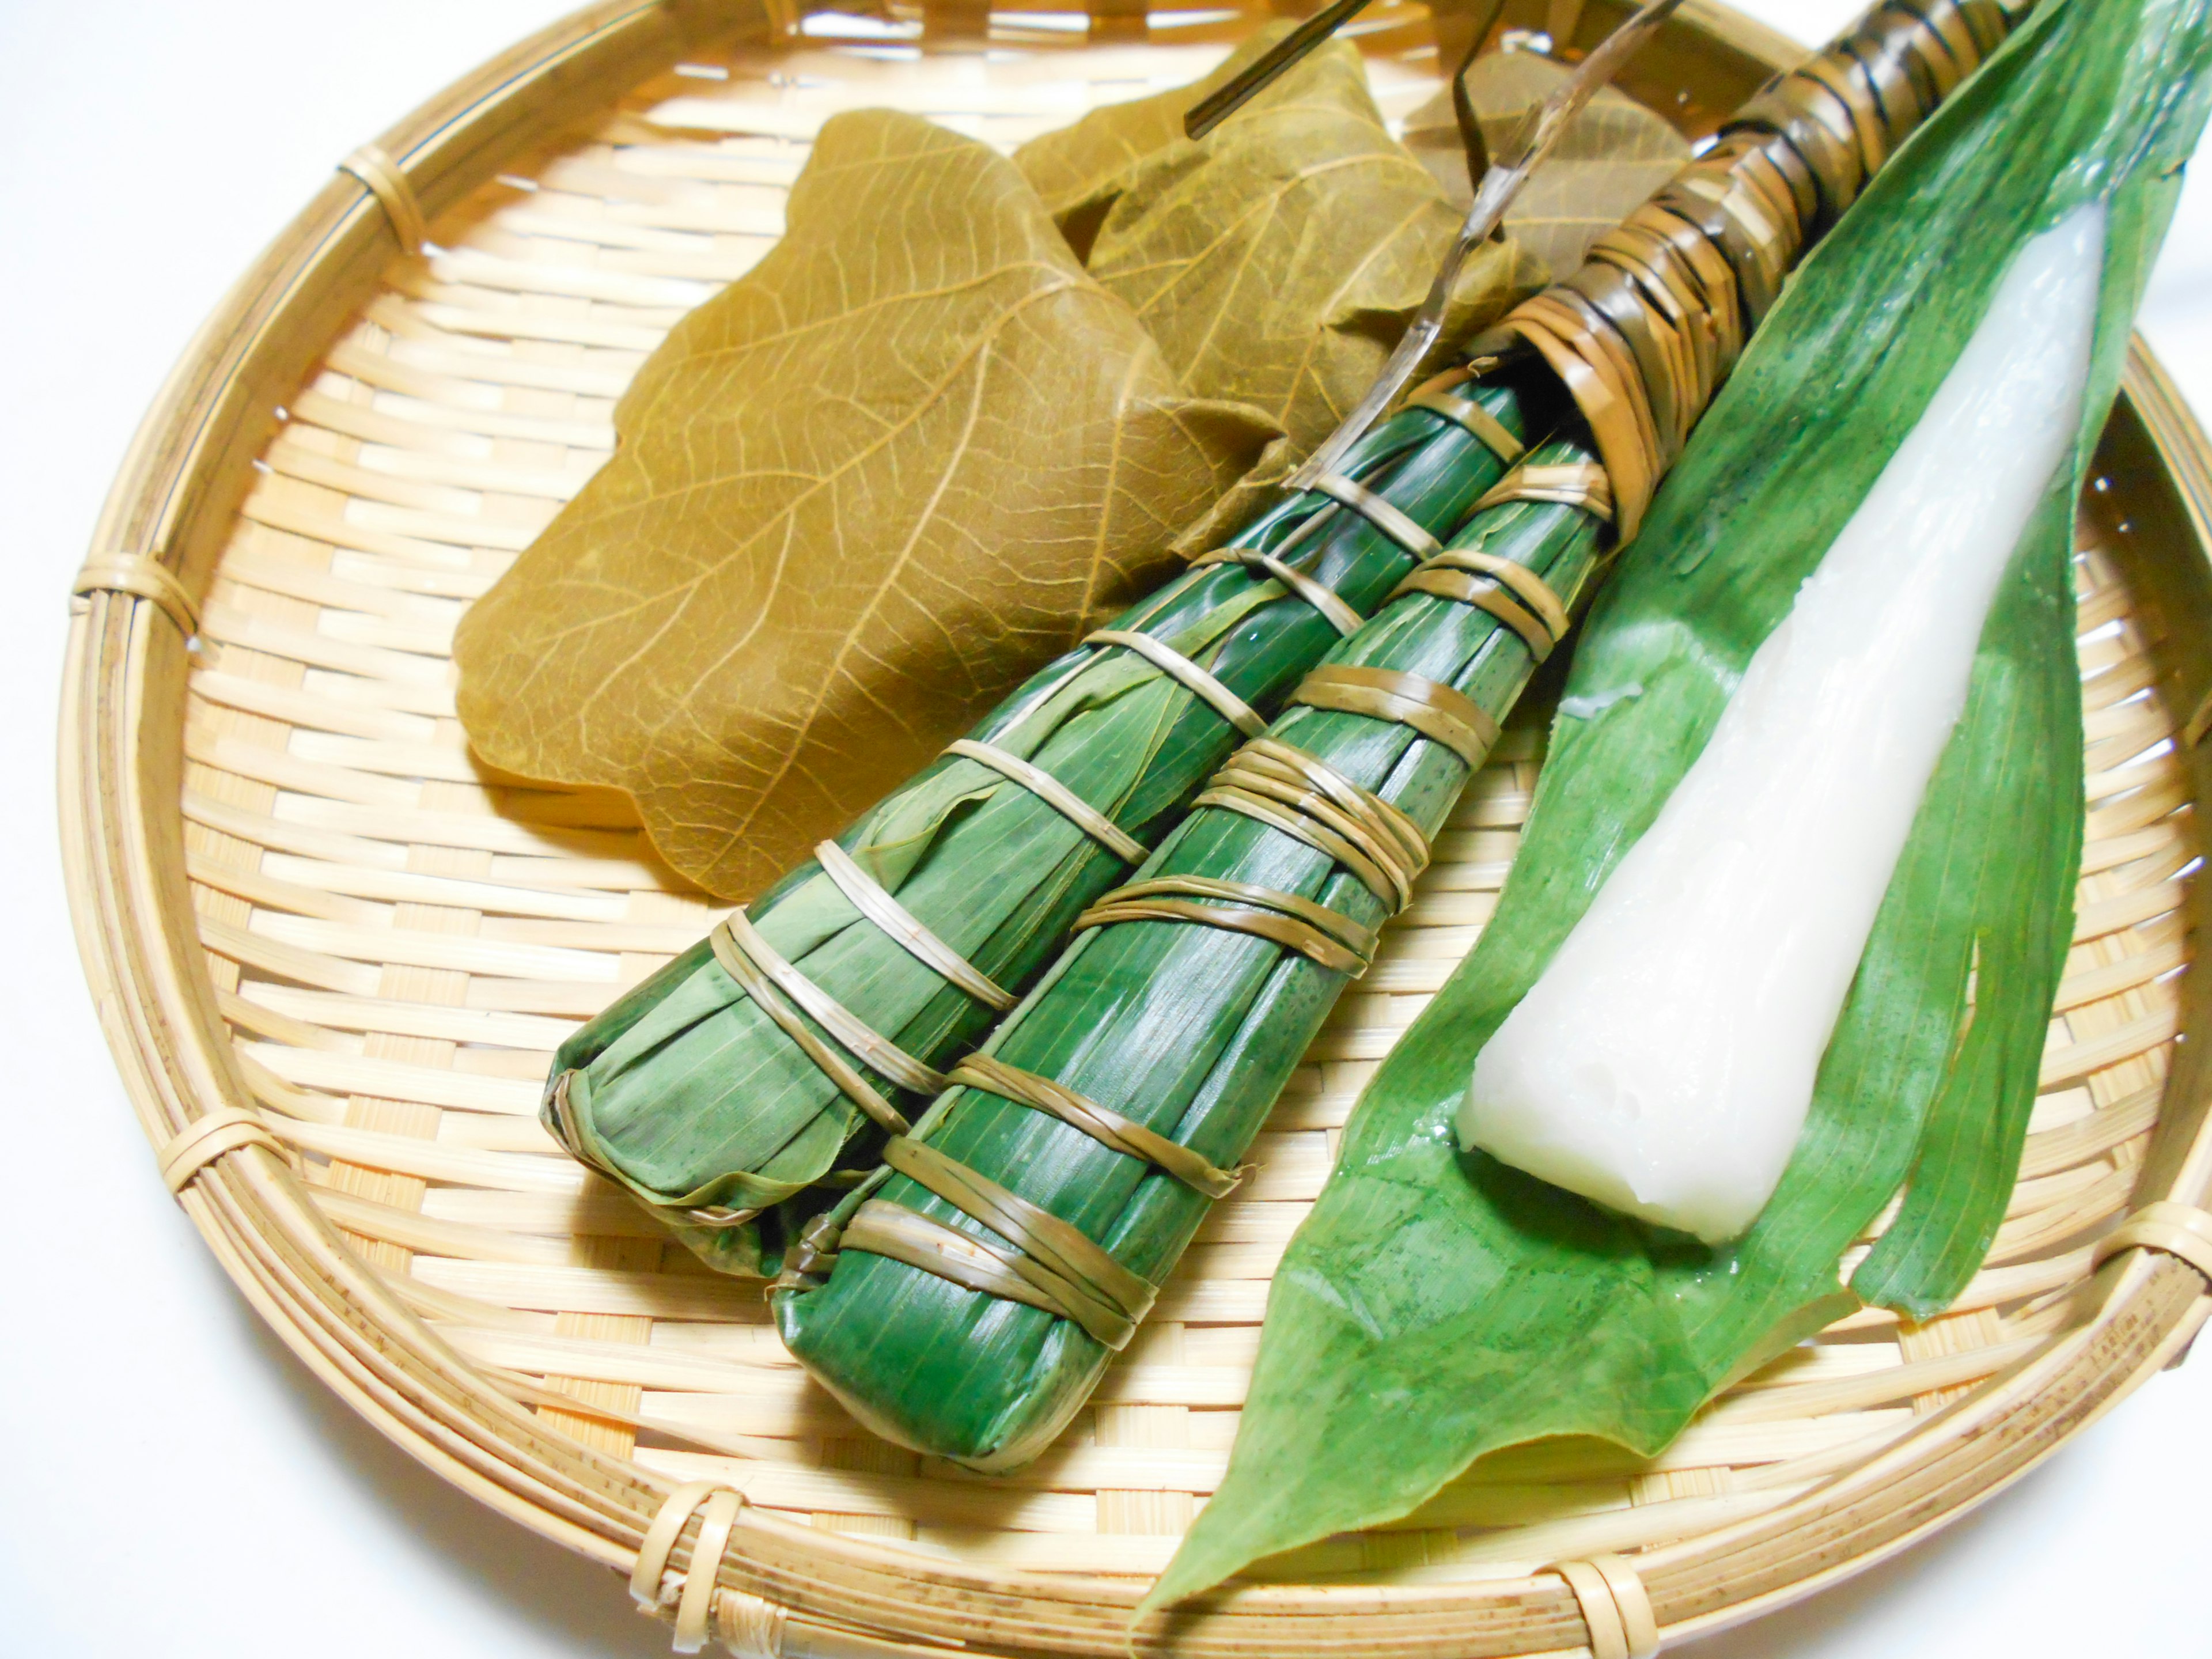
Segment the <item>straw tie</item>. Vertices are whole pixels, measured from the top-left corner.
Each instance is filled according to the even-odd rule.
[[[809,1226],[805,1263],[789,1264],[769,1291],[805,1291],[801,1279],[849,1249],[884,1256],[984,1294],[1026,1304],[1074,1322],[1103,1346],[1117,1352],[1126,1346],[1157,1297],[1157,1286],[1130,1271],[1080,1230],[927,1144],[896,1135],[883,1150],[884,1164],[988,1231],[976,1237],[895,1201],[872,1198],[859,1206],[832,1243],[830,1226]],[[1022,1103],[1027,1074],[1008,1073],[981,1086]],[[1088,1113],[1107,1128],[1103,1109],[1074,1097],[1076,1115]]]
[[[896,1134],[908,1127],[906,1118],[834,1048],[816,1036],[782,995],[786,992],[826,1028],[840,1045],[900,1086],[933,1095],[943,1088],[942,1077],[869,1028],[791,965],[754,928],[740,906],[708,935],[711,951],[726,973],[848,1098],[876,1122]]]
[[[733,944],[845,1048],[873,1070],[908,1091],[934,1095],[946,1087],[944,1074],[918,1060],[848,1010],[780,954],[752,925],[743,906],[732,910],[714,932]]]
[[[1410,902],[1413,884],[1428,863],[1429,849],[1419,828],[1401,811],[1346,778],[1326,761],[1279,740],[1261,738],[1242,747],[1209,782],[1193,805],[1218,807],[1255,819],[1331,856],[1355,875],[1393,915]],[[1369,956],[1372,937],[1355,939],[1328,925],[1331,914],[1285,897],[1268,908],[1293,913],[1337,933],[1340,943]],[[1102,899],[1091,915],[1139,890],[1127,889]],[[1266,890],[1245,888],[1240,892],[1200,893],[1199,896],[1249,897]],[[1335,919],[1364,936],[1366,933],[1346,918]]]
[[[916,918],[834,841],[823,841],[815,849],[817,860],[840,892],[867,919],[923,964],[972,998],[1002,1013],[1012,1010],[1018,999],[990,979]]]
[[[1542,579],[1524,565],[1474,549],[1450,549],[1438,554],[1402,580],[1389,598],[1409,592],[1423,592],[1474,606],[1504,622],[1524,644],[1537,664],[1545,661],[1571,626],[1566,605]],[[1602,469],[1524,469],[1522,472],[1586,471],[1603,481]],[[1560,500],[1559,495],[1516,495],[1510,499]]]
[[[1366,619],[1332,589],[1285,562],[1275,555],[1252,549],[1227,548],[1214,551],[1193,561],[1195,565],[1235,562],[1273,579],[1294,596],[1321,614],[1341,637],[1348,638],[1358,632]]]
[[[1012,1066],[991,1055],[978,1054],[961,1061],[950,1074],[951,1084],[979,1089],[1060,1120],[1115,1151],[1153,1164],[1193,1189],[1215,1200],[1224,1197],[1240,1183],[1241,1172],[1219,1169],[1193,1150],[1171,1140],[1056,1080]]]
[[[2144,1206],[2096,1244],[2092,1255],[2093,1269],[2121,1252],[2139,1249],[2156,1250],[2179,1258],[2212,1282],[2212,1215],[2202,1208],[2171,1200],[2158,1200]]]
[[[1172,876],[1139,882],[1110,891],[1079,915],[1071,930],[1078,934],[1093,928],[1134,921],[1167,921],[1194,923],[1267,939],[1297,951],[1327,970],[1358,976],[1371,964],[1376,931],[1310,899],[1255,884],[1200,877]],[[1277,823],[1274,816],[1248,811],[1246,815],[1307,840],[1295,817]]]
[[[770,1292],[805,1290],[807,1277],[833,1267],[838,1252],[854,1250],[887,1257],[979,1293],[1030,1305],[1076,1323],[1102,1345],[1117,1351],[1127,1345],[1157,1292],[1080,1231],[931,1146],[901,1137],[884,1146],[884,1163],[984,1227],[994,1237],[974,1236],[895,1201],[870,1198],[840,1228],[826,1215],[810,1224]],[[1244,1171],[1219,1170],[1204,1157],[1049,1078],[1013,1067],[986,1054],[963,1060],[951,1073],[952,1085],[981,1091],[1055,1118],[1115,1151],[1148,1163],[1212,1200],[1224,1196],[1240,1182]]]
[[[1456,395],[1456,389],[1476,378],[1474,368],[1463,365],[1440,374],[1421,386],[1406,401],[1405,407],[1422,409],[1458,425],[1509,467],[1523,459],[1527,447],[1480,404]]]
[[[1310,672],[1288,701],[1290,704],[1354,714],[1405,725],[1459,756],[1470,770],[1477,769],[1499,734],[1496,722],[1478,703],[1450,686],[1400,671],[1358,665],[1328,664]]]
[[[641,1610],[656,1615],[665,1607],[672,1590],[676,1607],[672,1650],[684,1654],[700,1653],[708,1640],[710,1613],[722,1643],[743,1659],[781,1659],[785,1613],[780,1607],[740,1591],[717,1590],[714,1580],[745,1495],[725,1483],[708,1479],[680,1486],[668,1495],[645,1534],[629,1583],[630,1594]],[[695,1513],[700,1516],[699,1529],[680,1588],[664,1585],[670,1553]]]
[[[1117,1352],[1126,1346],[1158,1295],[1158,1287],[1129,1270],[1079,1229],[930,1146],[900,1135],[887,1141],[882,1155],[886,1164],[1012,1245],[1012,1251],[1002,1253],[987,1242],[954,1235],[986,1253],[1045,1300],[1037,1304],[1075,1322],[1102,1345]],[[864,1249],[855,1229],[848,1225],[842,1243],[850,1248]],[[862,1211],[878,1206],[895,1210],[904,1207],[877,1200]],[[908,1211],[927,1224],[930,1218]]]
[[[366,187],[380,204],[403,251],[410,256],[420,253],[427,239],[427,222],[416,195],[398,166],[386,152],[374,143],[362,146],[338,164],[337,170],[356,179]]]
[[[232,1152],[249,1146],[260,1146],[284,1158],[286,1152],[257,1112],[234,1107],[222,1107],[192,1121],[169,1141],[159,1153],[159,1164],[165,1182],[173,1194],[180,1194],[204,1168]]]
[[[808,1277],[830,1272],[844,1251],[882,1255],[979,1293],[1023,1304],[1077,1323],[1106,1346],[1119,1348],[1133,1335],[1134,1322],[1115,1313],[1076,1282],[1030,1256],[1020,1246],[1008,1247],[969,1234],[897,1203],[872,1198],[861,1205],[839,1233],[835,1251],[815,1250],[798,1261],[787,1257],[785,1271],[770,1288],[774,1291],[811,1290]]]
[[[1587,464],[1519,466],[1478,501],[1474,510],[1476,514],[1515,501],[1553,502],[1577,507],[1601,521],[1610,523],[1614,516],[1609,476],[1602,466]],[[1428,562],[1431,566],[1449,556],[1440,554]]]
[[[1266,732],[1267,722],[1210,672],[1158,639],[1138,632],[1117,629],[1096,630],[1083,641],[1085,645],[1120,647],[1139,655],[1188,689],[1247,738],[1257,738]]]
[[[1024,787],[1125,863],[1141,864],[1149,854],[1148,849],[1053,776],[1029,762],[989,743],[963,738],[948,745],[945,752],[982,764]]]
[[[1649,1595],[1635,1571],[1623,1557],[1606,1553],[1585,1560],[1558,1563],[1553,1567],[1566,1582],[1576,1596],[1589,1635],[1593,1659],[1647,1659],[1661,1650],[1661,1636]]]
[[[72,583],[72,596],[81,598],[101,591],[125,593],[155,604],[179,628],[189,641],[198,635],[200,622],[198,605],[172,571],[153,556],[130,552],[115,552],[94,556],[83,565]]]
[[[1348,477],[1334,473],[1325,473],[1315,480],[1311,489],[1366,520],[1370,526],[1417,560],[1427,560],[1443,550],[1435,538],[1400,508]]]

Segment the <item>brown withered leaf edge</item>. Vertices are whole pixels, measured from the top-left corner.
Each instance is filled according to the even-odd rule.
[[[1638,206],[1690,159],[1689,143],[1672,125],[1613,88],[1605,88],[1577,116],[1550,156],[1537,168],[1504,216],[1505,232],[1541,266],[1541,281],[1559,280],[1579,267],[1590,242]],[[1540,55],[1515,51],[1489,53],[1469,69],[1468,91],[1492,155],[1504,149],[1528,112],[1538,106],[1570,72]],[[1473,192],[1448,90],[1417,109],[1407,119],[1404,143],[1437,180],[1460,213],[1471,207]]]
[[[1015,157],[1101,284],[1131,305],[1193,394],[1245,403],[1265,410],[1291,435],[1283,471],[1327,436],[1367,390],[1423,299],[1463,213],[1414,155],[1391,137],[1371,96],[1358,50],[1342,40],[1328,43],[1200,142],[1182,137],[1183,111],[1280,35],[1280,24],[1261,32],[1196,86],[1105,109],[1024,147]],[[1510,242],[1482,248],[1463,272],[1439,356],[1535,287],[1542,272]],[[1234,529],[1275,478],[1256,474],[1183,537],[1182,551],[1200,552]]]

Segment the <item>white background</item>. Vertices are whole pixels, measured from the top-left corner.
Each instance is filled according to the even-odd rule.
[[[67,587],[135,423],[200,319],[345,154],[437,89],[565,9],[560,0],[117,0],[81,7],[0,0],[0,615],[15,619],[0,662],[0,772],[18,791],[0,812],[0,1042],[8,1059],[0,1158],[0,1659],[404,1656],[420,1659],[665,1654],[665,1629],[635,1618],[617,1579],[475,1506],[383,1443],[300,1368],[237,1297],[162,1189],[103,1045],[81,980],[61,887],[51,782]],[[2004,1654],[2025,1658],[2210,1654],[2201,1494],[2212,1489],[2212,1356],[2157,1380],[2021,1485],[1934,1541],[1827,1595],[1691,1650],[1702,1659],[1893,1659]],[[2212,412],[2212,184],[2185,204],[2143,324],[2198,409]],[[1848,21],[1852,0],[1753,0],[1747,8],[1811,40]]]

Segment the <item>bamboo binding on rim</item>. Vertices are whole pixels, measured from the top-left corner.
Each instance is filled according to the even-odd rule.
[[[718,913],[653,864],[622,802],[483,773],[458,740],[444,661],[453,620],[606,453],[610,402],[677,315],[769,246],[806,139],[831,106],[893,99],[1001,143],[1201,66],[1187,51],[1254,21],[1100,4],[1091,18],[1048,9],[994,17],[966,0],[858,20],[674,1],[599,6],[526,42],[346,163],[214,318],[149,414],[104,514],[74,607],[63,737],[64,842],[82,950],[110,1043],[179,1201],[248,1298],[308,1365],[398,1444],[496,1510],[633,1578],[685,1639],[784,1656],[1126,1651],[1127,1612],[1220,1468],[1273,1258],[1316,1188],[1363,1077],[1469,944],[1501,880],[1541,750],[1531,732],[1509,732],[1261,1139],[1258,1171],[1221,1209],[1071,1443],[1012,1479],[983,1482],[872,1443],[781,1361],[752,1285],[705,1275],[619,1197],[550,1150],[532,1117],[545,1054],[572,1024],[704,932]],[[1206,1609],[1136,1632],[1137,1651],[1498,1655],[1684,1638],[1781,1604],[1881,1559],[2002,1486],[2185,1347],[2207,1315],[2205,1077],[2206,997],[2184,967],[2212,686],[2212,490],[2203,443],[2155,366],[2139,355],[2106,441],[2080,572],[2092,799],[2076,940],[2014,1209],[1983,1273],[1953,1311],[1920,1328],[1862,1313],[1746,1380],[1650,1466],[1543,1447],[1491,1460],[1405,1525],[1305,1550]],[[1693,130],[1730,107],[1792,49],[1721,9],[1692,1],[1627,84]],[[1437,84],[1428,47],[1469,14],[1381,3],[1363,38],[1385,112],[1402,117]],[[1619,9],[1516,0],[1508,22],[1593,40]],[[985,35],[1004,53],[980,79],[959,46]]]

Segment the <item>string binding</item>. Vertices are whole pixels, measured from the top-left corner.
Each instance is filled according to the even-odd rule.
[[[175,623],[189,642],[198,638],[201,620],[198,605],[175,574],[154,555],[119,551],[94,556],[79,569],[71,586],[72,598],[82,599],[96,591],[124,593],[155,604]]]
[[[420,254],[428,239],[427,221],[418,199],[403,171],[387,153],[374,143],[362,146],[338,164],[337,170],[358,180],[377,199],[404,252],[410,256]]]
[[[221,1107],[192,1121],[169,1140],[157,1155],[164,1182],[173,1194],[180,1195],[202,1171],[222,1158],[247,1146],[259,1146],[289,1163],[289,1156],[258,1112],[234,1107]]]
[[[1632,1566],[1618,1554],[1604,1553],[1583,1560],[1556,1563],[1551,1569],[1565,1579],[1574,1594],[1589,1635],[1592,1659],[1648,1659],[1660,1651],[1662,1638],[1648,1592]]]
[[[673,1603],[675,1617],[672,1651],[688,1655],[702,1651],[709,1634],[709,1615],[724,1645],[742,1659],[781,1659],[787,1613],[781,1607],[743,1592],[718,1589],[715,1580],[739,1512],[747,1501],[743,1492],[720,1480],[703,1480],[681,1485],[668,1495],[644,1535],[629,1581],[629,1592],[641,1611],[658,1616]],[[696,1513],[701,1520],[688,1566],[679,1581],[665,1584],[669,1558],[684,1529]]]

